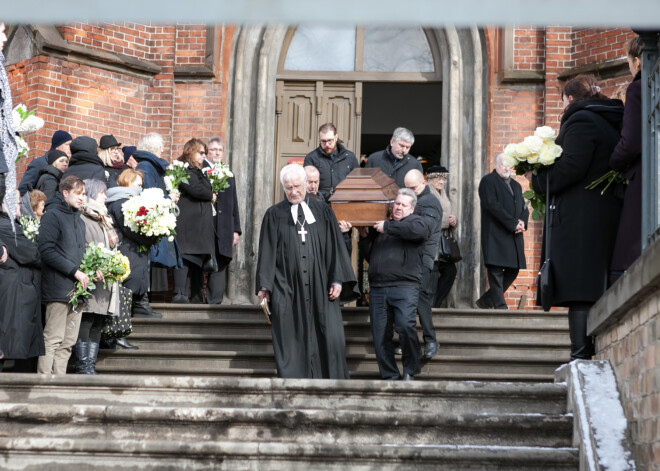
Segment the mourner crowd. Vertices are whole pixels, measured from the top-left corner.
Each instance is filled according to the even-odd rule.
[[[241,235],[235,179],[223,166],[224,146],[221,138],[187,141],[179,158],[167,161],[162,136],[154,132],[143,136],[135,146],[124,146],[111,135],[74,137],[63,129],[52,134],[50,150],[30,163],[18,185],[15,178],[16,140],[10,117],[13,106],[5,69],[0,65],[1,120],[0,199],[4,201],[0,221],[0,370],[3,358],[15,360],[14,371],[65,374],[73,350],[76,373],[94,374],[99,348],[134,348],[123,335],[118,318],[163,317],[150,307],[148,291],[168,291],[168,268],[173,274],[173,302],[222,304],[227,267]],[[349,221],[337,220],[328,200],[359,163],[355,155],[341,144],[335,126],[328,122],[319,128],[319,146],[305,157],[303,166],[291,163],[280,170],[280,181],[286,198],[268,209],[261,224],[255,293],[270,306],[274,352],[279,377],[292,378],[348,378],[341,306],[361,296],[350,260],[352,233],[358,231],[359,253],[368,261],[369,313],[375,351],[382,379],[411,380],[421,371],[421,362],[436,355],[439,349],[431,309],[442,305],[453,286],[460,258],[455,231],[459,222],[445,187],[450,171],[436,164],[423,171],[420,161],[409,153],[416,139],[409,129],[397,127],[385,149],[369,156],[364,167],[380,169],[400,186],[388,219],[354,229]],[[604,96],[592,76],[577,76],[566,83],[563,90],[565,108],[556,142],[562,153],[552,164],[525,173],[534,192],[548,195],[542,260],[551,258],[551,288],[543,294],[546,305],[568,307],[572,358],[590,358],[594,348],[585,326],[588,309],[640,254],[640,41],[634,40],[627,45],[630,68],[634,78],[623,101]],[[507,309],[504,293],[526,266],[523,236],[531,216],[520,185],[512,176],[514,166],[507,152],[495,156],[493,172],[483,177],[478,189],[481,207],[481,241],[489,288],[474,304],[480,309]],[[587,187],[612,170],[620,172],[611,190],[602,193]],[[148,214],[147,196],[155,195],[166,210],[153,221]],[[116,270],[87,269],[105,256]],[[395,354],[402,355],[403,372],[397,365]],[[422,326],[421,343],[416,330],[417,318]],[[399,349],[392,339],[398,333]]]

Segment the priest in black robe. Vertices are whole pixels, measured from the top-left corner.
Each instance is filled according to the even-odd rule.
[[[262,221],[256,279],[256,291],[260,299],[267,298],[271,303],[273,344],[278,376],[284,378],[322,378],[345,379],[349,377],[345,354],[345,339],[340,304],[359,298],[356,281],[337,221],[330,206],[306,195],[306,173],[299,164],[290,164],[281,169],[280,178],[287,198],[267,210]]]

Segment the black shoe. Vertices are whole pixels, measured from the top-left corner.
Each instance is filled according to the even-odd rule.
[[[492,309],[492,307],[485,304],[481,299],[477,299],[475,302],[475,305],[480,309]]]
[[[430,359],[436,355],[438,350],[438,343],[436,342],[428,342],[425,347],[424,358],[426,359]]]
[[[405,381],[412,381],[414,380],[414,376],[408,373],[404,373],[402,380]]]
[[[187,296],[180,294],[176,294],[172,299],[171,303],[186,304],[190,304],[190,302],[188,300]]]
[[[121,338],[117,339],[116,343],[117,347],[119,347],[125,349],[135,350],[139,349],[139,347],[131,344],[127,341],[126,337]]]
[[[401,356],[402,354],[402,348],[400,347],[396,347],[394,350],[395,355]]]

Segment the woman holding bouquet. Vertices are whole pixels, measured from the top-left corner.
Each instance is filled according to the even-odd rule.
[[[174,296],[172,301],[176,303],[188,303],[188,285],[191,284],[191,298],[198,300],[203,299],[202,291],[203,287],[203,276],[198,276],[202,271],[217,271],[217,261],[215,261],[215,236],[213,224],[213,212],[212,205],[215,200],[210,181],[201,173],[207,151],[207,145],[199,139],[190,139],[184,146],[183,154],[178,160],[190,164],[187,168],[188,176],[188,183],[183,183],[178,187],[181,194],[178,205],[180,210],[176,229],[177,237],[183,260],[183,267],[178,269],[174,270]]]
[[[549,188],[550,200],[548,207],[552,218],[550,254],[553,284],[552,305],[568,307],[571,342],[571,359],[590,359],[593,354],[593,343],[591,337],[587,336],[587,315],[590,308],[606,290],[608,282],[608,274],[621,208],[620,200],[609,190],[602,195],[600,191],[585,189],[589,184],[609,171],[609,158],[619,139],[619,131],[623,115],[623,106],[620,100],[607,99],[601,92],[592,76],[577,76],[566,83],[563,92],[565,110],[561,119],[561,127],[556,141],[563,149],[562,155],[553,165],[539,170],[537,175],[528,174],[534,191],[544,195]],[[544,239],[548,229],[544,229]]]
[[[141,311],[136,311],[136,307],[142,302],[142,298],[147,294],[149,275],[149,269],[148,250],[141,250],[141,246],[148,248],[156,242],[158,238],[145,236],[132,230],[126,223],[122,209],[122,204],[132,197],[138,195],[142,192],[143,176],[142,171],[129,169],[123,171],[117,179],[118,186],[107,190],[107,196],[106,203],[108,212],[115,224],[119,238],[119,250],[129,259],[131,272],[127,279],[123,282],[123,286],[132,291],[132,312],[134,317],[142,317]],[[132,345],[123,337],[117,341],[117,346],[124,348],[137,349],[138,347]]]
[[[76,372],[80,374],[96,374],[95,367],[102,332],[107,315],[118,315],[119,309],[119,297],[118,282],[104,289],[103,283],[97,283],[95,288],[91,293],[83,310],[77,342],[74,346],[77,358],[76,367]],[[84,180],[87,198],[82,214],[82,219],[85,225],[85,239],[86,243],[102,244],[106,249],[113,249],[117,247],[119,240],[105,206],[106,196],[106,184],[98,179]]]

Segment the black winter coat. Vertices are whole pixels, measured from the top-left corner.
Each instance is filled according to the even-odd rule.
[[[522,195],[522,189],[520,184],[511,177],[510,182],[513,193],[508,189],[507,183],[494,171],[482,178],[478,189],[481,207],[481,245],[485,265],[523,269],[527,268],[524,252],[524,239],[522,233],[514,234],[519,219],[523,221],[527,229],[529,214],[527,204]]]
[[[56,193],[51,200],[47,201],[44,214],[42,218],[38,238],[38,246],[42,262],[42,303],[67,302],[71,299],[68,295],[74,287],[75,281],[74,275],[79,268],[86,248],[84,223],[81,219],[81,213],[68,204],[60,193]]]
[[[369,281],[371,286],[379,287],[386,286],[417,285],[421,283],[422,275],[424,244],[430,233],[429,229],[423,217],[412,214],[398,221],[392,220],[384,222],[384,233],[379,233],[372,228],[367,237],[360,240],[360,249],[369,263]]]
[[[40,172],[44,167],[49,166],[47,159],[48,151],[44,155],[33,160],[28,166],[21,180],[18,188],[21,196],[22,196],[27,192],[32,191],[35,187],[40,176]]]
[[[24,236],[20,225],[14,223],[15,234],[12,230],[12,225],[6,213],[0,213],[0,247],[4,245],[7,249],[8,255],[6,262],[0,265],[0,334],[0,349],[8,359],[24,359],[45,354],[41,315],[40,270],[41,261],[39,252],[35,245]]]
[[[369,156],[365,166],[367,168],[380,168],[385,174],[394,179],[397,185],[401,188],[405,188],[404,179],[407,172],[413,169],[423,172],[422,165],[416,158],[409,154],[405,155],[402,159],[395,159],[391,151],[391,146],[388,146],[385,150],[377,152]]]
[[[602,196],[600,190],[586,190],[586,186],[610,170],[608,162],[611,154],[619,140],[619,132],[623,115],[623,106],[620,100],[600,99],[590,99],[572,103],[564,113],[556,142],[564,148],[561,157],[547,169],[540,170],[532,180],[533,190],[538,193],[546,193],[546,174],[550,177],[550,192],[556,208],[553,215],[550,254],[554,286],[552,306],[564,306],[572,302],[596,302],[607,288],[609,266],[614,246],[621,208],[621,202],[610,189]],[[543,245],[545,247],[546,227]]]
[[[116,182],[119,175],[125,170],[131,168],[126,165],[122,168],[106,167],[104,168],[107,173],[107,177],[103,180],[106,184],[107,188],[112,188],[118,186]]]
[[[442,220],[443,214],[442,207],[439,201],[431,192],[427,185],[421,193],[417,197],[417,203],[415,207],[414,214],[418,215],[424,218],[429,228],[429,236],[424,245],[424,252],[423,257],[424,265],[428,270],[433,270],[434,261],[438,251],[438,246],[442,233]]]
[[[72,155],[70,160],[68,169],[64,172],[63,178],[71,175],[75,175],[83,180],[88,179],[97,179],[106,182],[105,169],[103,162],[97,154],[97,146],[94,140],[83,136],[75,139],[72,142],[71,147]]]
[[[129,198],[125,198],[107,203],[108,213],[113,219],[115,228],[119,229],[117,233],[120,241],[119,250],[123,254],[129,259],[131,272],[128,278],[123,282],[123,286],[131,290],[136,295],[142,295],[148,291],[150,277],[149,276],[149,248],[156,242],[155,238],[142,235],[135,232],[126,226],[124,217],[121,206]],[[140,246],[146,247],[147,251],[141,251]]]
[[[51,198],[59,191],[59,183],[64,173],[52,165],[47,165],[41,169],[37,182],[34,188],[43,192],[49,200]]]
[[[609,161],[610,166],[615,170],[623,172],[623,176],[629,180],[629,184],[626,186],[623,204],[611,266],[611,271],[625,271],[641,254],[642,162],[641,156],[642,138],[641,134],[642,122],[641,97],[641,72],[636,75],[627,89],[620,140],[614,149]]]
[[[178,204],[180,213],[177,219],[177,239],[181,253],[186,254],[206,254],[210,255],[215,253],[215,235],[211,201],[213,196],[211,183],[203,174],[201,169],[191,166],[187,169],[189,176],[188,183],[183,183],[178,187],[181,194]]]
[[[214,223],[216,238],[216,250],[218,254],[230,260],[233,258],[233,233],[241,234],[240,220],[238,208],[235,177],[228,178],[229,187],[225,191],[217,194],[217,198],[215,203],[216,215],[214,218]]]
[[[319,147],[305,156],[304,163],[305,166],[311,165],[315,167],[319,170],[320,177],[318,193],[327,201],[329,197],[333,194],[338,184],[342,182],[352,170],[359,167],[357,159],[354,153],[348,150],[341,144],[337,142],[336,151],[336,155],[333,160]]]

